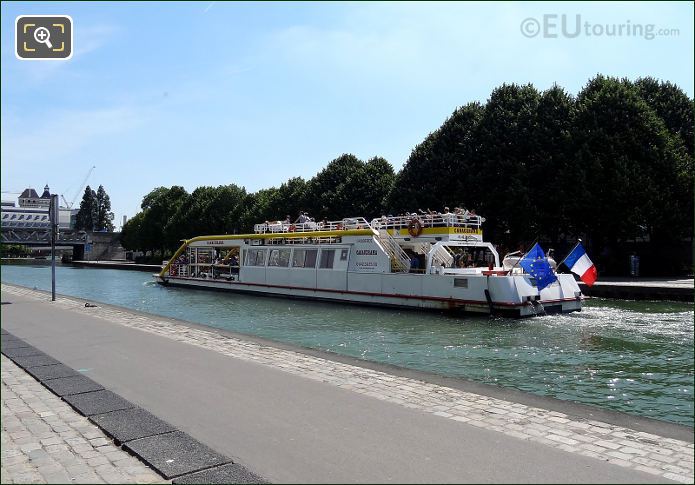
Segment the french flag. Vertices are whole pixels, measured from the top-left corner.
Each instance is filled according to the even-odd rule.
[[[564,263],[570,270],[572,272],[578,275],[583,282],[589,286],[593,285],[597,278],[597,271],[595,266],[586,253],[581,243],[578,243],[568,256],[565,258]]]

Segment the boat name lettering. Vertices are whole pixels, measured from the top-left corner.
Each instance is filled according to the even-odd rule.
[[[481,232],[477,229],[471,228],[464,228],[456,227],[458,228],[454,228],[454,233],[461,234],[478,234]]]
[[[365,238],[363,239],[359,239],[358,238],[357,243],[373,243],[373,239],[369,238]]]
[[[356,255],[377,255],[377,250],[373,249],[365,249],[361,250],[356,250]]]
[[[357,261],[359,262],[355,262],[355,266],[360,267],[377,267],[378,265],[378,263],[377,262],[369,261],[363,262],[365,261]]]
[[[224,243],[223,241],[217,240],[210,240],[205,242],[207,243],[205,244],[210,245],[223,245]]]

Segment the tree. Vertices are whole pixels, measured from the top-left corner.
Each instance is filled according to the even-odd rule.
[[[638,79],[634,84],[640,97],[650,106],[663,121],[667,129],[681,140],[689,155],[693,158],[695,137],[694,131],[695,113],[693,102],[681,88],[669,82],[662,82],[650,77]]]
[[[175,250],[181,239],[203,234],[250,232],[254,223],[296,217],[300,211],[308,211],[313,217],[333,220],[351,216],[373,217],[420,209],[462,206],[486,216],[486,238],[513,248],[538,238],[553,245],[583,237],[595,261],[602,263],[604,248],[611,248],[624,263],[629,244],[648,239],[652,258],[642,259],[642,268],[650,272],[676,271],[684,258],[683,245],[693,234],[693,188],[695,181],[693,142],[694,103],[678,86],[646,77],[633,82],[599,75],[589,81],[575,98],[556,85],[541,93],[531,85],[504,84],[493,91],[485,104],[470,103],[456,109],[444,123],[416,146],[397,175],[386,160],[377,156],[365,162],[350,154],[339,155],[308,181],[297,176],[278,186],[247,193],[239,186],[199,187],[190,196],[180,187],[155,189],[143,199],[142,212],[129,224],[126,239],[132,236],[141,249]],[[81,209],[80,224],[95,226],[89,218],[93,190],[87,188]],[[627,265],[602,266],[614,275]]]
[[[172,186],[171,188],[163,187],[158,187],[145,196],[141,205],[143,216],[142,223],[140,229],[141,244],[143,245],[143,250],[159,250],[162,255],[166,252],[166,249],[171,247],[171,239],[165,231],[165,228],[169,222],[170,218],[177,212],[179,206],[188,198],[188,194],[184,188],[180,186]]]
[[[387,212],[386,205],[388,196],[391,192],[394,183],[395,175],[393,168],[386,159],[379,157],[373,157],[364,164],[360,175],[355,186],[353,198],[360,204],[356,208],[356,214],[362,215],[370,221],[374,218],[383,215]]]
[[[351,154],[343,154],[329,163],[326,167],[310,180],[308,190],[311,214],[317,218],[326,218],[330,220],[335,220],[350,216],[355,216],[359,215],[355,209],[356,202],[353,190],[356,181],[362,171],[363,163],[355,156]]]
[[[110,199],[103,186],[104,185],[100,185],[97,190],[95,199],[96,203],[96,212],[95,231],[104,231],[113,232],[113,222],[112,224],[113,214],[111,211],[111,206]]]
[[[536,124],[531,142],[535,156],[532,163],[528,168],[529,184],[535,212],[534,217],[538,237],[546,236],[556,248],[560,235],[577,234],[575,222],[584,208],[584,199],[578,191],[585,190],[582,185],[583,171],[577,160],[573,135],[575,110],[575,100],[559,86],[555,85],[541,94],[536,111]],[[535,185],[537,192],[533,194]]]
[[[144,212],[138,212],[135,216],[128,220],[121,230],[120,237],[121,244],[126,250],[137,251],[144,251],[145,248],[142,242],[142,227],[144,216]]]
[[[647,235],[651,241],[665,247],[692,231],[693,173],[687,169],[688,162],[680,140],[670,132],[663,120],[644,100],[633,84],[626,80],[598,76],[589,82],[577,98],[577,116],[575,130],[580,161],[585,173],[586,186],[590,188],[581,225],[594,239],[595,247],[612,249],[619,257],[616,264],[621,264],[627,255],[620,253],[625,241]],[[656,271],[666,269],[669,252],[665,252],[660,261],[642,261]],[[617,266],[608,270],[618,271]]]
[[[308,211],[313,213],[313,205],[309,201],[307,196],[308,184],[302,177],[293,177],[278,188],[274,187],[259,190],[254,194],[248,194],[244,204],[246,208],[243,215],[244,223],[242,224],[243,230],[252,230],[254,224],[261,223],[267,220],[284,220],[286,215],[290,215],[291,220],[298,217],[300,211]]]
[[[532,240],[539,235],[539,227],[536,217],[536,202],[548,185],[534,179],[532,189],[530,173],[539,163],[539,156],[534,143],[537,126],[537,116],[541,95],[532,85],[505,84],[494,90],[484,108],[477,132],[477,153],[472,170],[476,178],[476,183],[470,185],[477,211],[487,218],[486,228],[492,239],[509,244]]]
[[[309,181],[306,192],[306,208],[314,217],[321,219],[336,220],[353,216],[362,216],[366,218],[379,216],[385,211],[384,204],[393,183],[394,174],[393,169],[386,160],[380,157],[374,157],[365,163],[352,154],[344,154],[330,162],[327,166]]]
[[[477,185],[475,180],[476,174],[473,170],[477,144],[477,131],[483,110],[479,103],[470,103],[462,107],[457,108],[441,127],[428,135],[425,140],[414,148],[402,169],[396,176],[386,204],[389,212],[402,212],[430,208],[434,210],[440,210],[445,206],[453,207],[460,204],[470,207],[478,206],[477,195],[474,190]]]
[[[98,217],[97,193],[93,191],[89,185],[86,186],[79,210],[76,216],[75,229],[77,230],[94,231]]]
[[[244,228],[245,220],[244,214],[247,195],[244,188],[231,184],[217,187],[198,187],[188,196],[179,199],[172,205],[175,209],[170,215],[164,229],[165,241],[168,249],[173,250],[180,245],[180,239],[188,239],[195,236],[209,234],[228,234],[239,233]]]

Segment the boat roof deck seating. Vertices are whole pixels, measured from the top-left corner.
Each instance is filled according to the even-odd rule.
[[[299,232],[314,232],[335,231],[355,229],[372,229],[376,230],[401,229],[408,228],[412,222],[417,221],[425,228],[430,227],[447,227],[480,228],[485,219],[475,214],[442,213],[437,214],[404,215],[375,218],[370,224],[364,217],[353,217],[335,221],[323,221],[319,222],[311,221],[303,223],[288,223],[284,221],[272,221],[254,225],[254,233],[259,234],[267,234]]]
[[[303,223],[288,223],[284,221],[272,221],[254,225],[254,232],[257,234],[267,234],[301,232],[322,232],[346,230],[357,229],[372,229],[369,223],[364,217],[354,217],[352,218],[346,218],[336,221],[322,221],[320,222],[310,221]]]
[[[400,229],[407,228],[412,222],[417,221],[424,227],[462,227],[479,228],[485,219],[478,215],[472,214],[439,213],[435,214],[414,214],[394,216],[384,216],[372,220],[372,227],[377,230],[384,229]]]

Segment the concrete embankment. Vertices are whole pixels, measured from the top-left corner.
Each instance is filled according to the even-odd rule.
[[[605,298],[639,300],[652,300],[693,301],[695,297],[695,281],[691,278],[662,278],[658,279],[636,278],[611,278],[597,281],[591,288],[580,282],[580,288],[585,295]]]
[[[676,481],[693,482],[693,428],[453,379],[438,378],[424,373],[397,370],[344,357],[274,343],[172,319],[140,313],[108,305],[86,308],[84,300],[61,297],[53,304],[45,293],[9,285],[2,285],[3,327],[41,350],[176,427],[223,455],[229,456],[271,482],[476,482],[552,482],[635,483]]]

